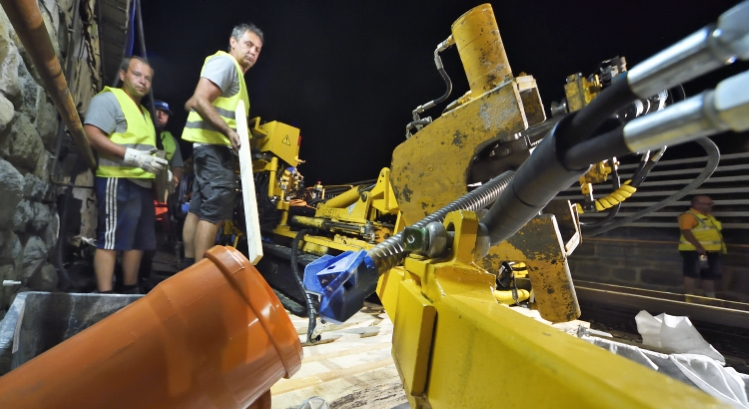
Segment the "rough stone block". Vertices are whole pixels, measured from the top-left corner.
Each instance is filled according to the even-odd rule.
[[[28,171],[32,171],[37,167],[40,154],[45,151],[42,141],[28,116],[24,115],[18,115],[8,136],[2,143],[2,151],[6,159],[16,167]]]
[[[16,207],[16,211],[13,217],[12,226],[14,231],[22,233],[26,231],[29,221],[34,217],[34,212],[31,203],[27,200],[21,200]]]
[[[15,262],[22,254],[23,247],[19,238],[15,233],[9,230],[7,230],[2,232],[2,244],[0,244],[0,262],[4,263]]]
[[[2,198],[2,205],[0,205],[0,228],[11,227],[12,218],[16,210],[16,207],[22,198],[24,186],[24,178],[12,164],[5,160],[0,159],[0,198]]]
[[[681,270],[667,270],[643,269],[640,273],[640,279],[641,283],[664,286],[672,286],[677,287],[683,285],[683,276]]]
[[[31,174],[26,174],[24,177],[24,198],[35,201],[41,201],[46,194],[49,188],[49,184],[45,182],[41,179]]]
[[[0,134],[10,127],[14,118],[14,107],[12,103],[0,92]]]
[[[29,61],[26,63],[21,63],[18,67],[19,71],[18,75],[22,96],[22,104],[19,110],[29,116],[32,121],[36,120],[37,112],[36,103],[39,86],[28,69],[27,64],[33,68],[33,64]]]
[[[58,126],[58,114],[54,106],[49,100],[43,88],[39,87],[37,95],[36,106],[36,119],[34,123],[46,149],[53,152],[55,148]]]
[[[52,212],[50,212],[49,206],[38,202],[33,204],[34,214],[32,221],[31,219],[30,228],[32,232],[38,233],[43,231],[47,226],[49,224],[52,217]]]
[[[41,236],[45,244],[45,246],[48,252],[52,250],[55,246],[57,242],[58,238],[58,232],[60,223],[59,216],[57,212],[53,212],[51,219]]]
[[[56,291],[59,279],[57,271],[53,265],[49,264],[45,264],[42,268],[29,279],[28,285],[32,290],[41,291]]]
[[[612,272],[612,278],[630,283],[635,283],[637,280],[637,271],[632,268],[615,268]]]
[[[47,251],[43,240],[39,237],[33,236],[27,242],[23,252],[23,263],[21,269],[21,277],[24,281],[28,280],[43,266],[47,256]]]
[[[20,107],[23,101],[23,96],[21,90],[21,85],[18,76],[18,69],[21,62],[21,58],[14,43],[0,35],[0,54],[5,53],[5,57],[0,62],[0,91],[16,106]]]

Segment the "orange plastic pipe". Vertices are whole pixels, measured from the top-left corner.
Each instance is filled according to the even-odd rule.
[[[279,378],[292,376],[301,367],[302,351],[297,333],[279,301],[263,278],[242,254],[233,248],[216,246],[208,251],[204,260],[164,281],[144,297],[12,371],[0,378],[0,409],[59,408],[237,408],[270,408],[270,388]]]

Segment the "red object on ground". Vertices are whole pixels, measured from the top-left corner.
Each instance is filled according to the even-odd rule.
[[[162,282],[146,296],[12,371],[0,378],[0,409],[25,408],[227,408],[270,408],[270,388],[279,378],[292,376],[301,366],[302,348],[296,331],[280,302],[263,278],[242,254],[234,248],[217,246],[208,251],[204,260]]]

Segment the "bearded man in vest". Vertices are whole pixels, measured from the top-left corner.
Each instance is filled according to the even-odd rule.
[[[721,280],[720,255],[726,253],[726,246],[721,233],[722,225],[710,214],[713,206],[712,198],[702,195],[694,197],[691,202],[691,209],[678,217],[678,222],[682,234],[678,248],[683,258],[683,269],[685,293],[694,295],[697,279],[701,279],[703,289],[708,297],[715,297],[715,281]],[[706,258],[708,268],[702,268],[700,258]]]
[[[92,99],[84,123],[84,130],[93,149],[99,154],[99,165],[96,171],[95,187],[98,207],[97,244],[94,262],[98,291],[102,293],[112,292],[112,279],[118,251],[122,251],[123,293],[137,293],[138,272],[143,251],[155,249],[155,220],[152,187],[156,173],[166,169],[167,161],[152,155],[156,152],[156,139],[155,130],[149,111],[139,103],[150,90],[153,74],[153,70],[146,61],[138,57],[123,59],[119,72],[122,88],[106,88]]]
[[[219,51],[205,60],[199,81],[193,96],[185,103],[185,109],[190,111],[182,136],[183,140],[193,143],[193,158],[195,177],[190,208],[182,231],[185,250],[184,268],[202,259],[206,250],[213,246],[220,225],[226,220],[232,220],[236,201],[238,184],[236,178],[237,158],[235,153],[244,142],[249,144],[249,140],[241,140],[236,130],[235,110],[241,100],[247,110],[242,114],[249,115],[249,100],[244,75],[257,61],[263,44],[263,33],[253,24],[240,24],[232,30],[228,52]]]

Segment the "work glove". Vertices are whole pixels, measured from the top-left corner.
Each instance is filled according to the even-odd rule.
[[[154,173],[155,174],[166,169],[168,165],[168,161],[165,159],[150,155],[157,150],[143,151],[130,148],[126,148],[126,151],[123,162],[125,165],[140,168],[150,173]]]

